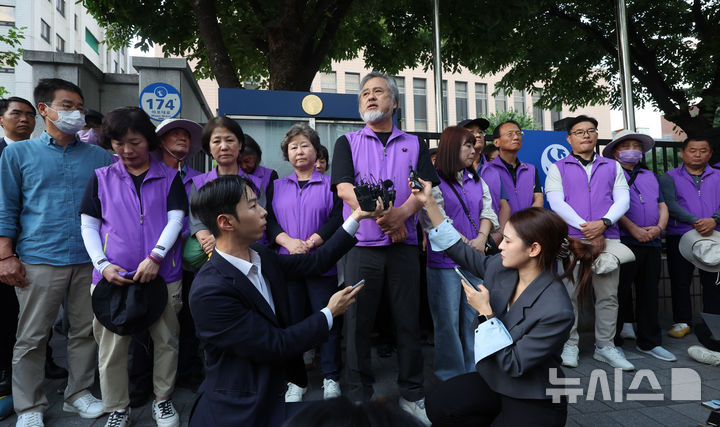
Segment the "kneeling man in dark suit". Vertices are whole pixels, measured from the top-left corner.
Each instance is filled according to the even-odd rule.
[[[201,188],[191,203],[191,209],[216,237],[216,246],[209,260],[198,273],[192,285],[189,301],[197,332],[205,354],[206,377],[198,391],[199,395],[190,417],[190,426],[278,426],[295,410],[283,401],[287,381],[303,386],[308,383],[301,353],[319,345],[327,339],[335,317],[344,313],[362,287],[341,289],[331,297],[326,307],[294,325],[289,324],[289,302],[285,281],[309,275],[318,275],[327,270],[357,242],[354,236],[361,219],[383,215],[381,201],[375,212],[355,211],[324,245],[311,254],[280,255],[255,242],[261,237],[265,229],[267,212],[258,204],[256,196],[247,180],[238,176],[223,176]]]

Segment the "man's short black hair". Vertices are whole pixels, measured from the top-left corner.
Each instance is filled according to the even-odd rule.
[[[591,122],[596,129],[598,125],[598,121],[595,118],[584,115],[582,115],[569,119],[567,123],[567,131],[569,136],[573,127],[579,123],[584,122]]]
[[[500,130],[503,125],[508,124],[512,124],[517,125],[518,129],[522,129],[519,123],[514,120],[509,119],[502,122],[495,127],[493,131],[493,139],[496,139],[500,137]]]
[[[37,113],[35,108],[31,102],[23,98],[13,96],[11,97],[0,100],[0,116],[4,115],[9,107],[10,103],[15,102],[21,103],[25,104],[31,108],[36,115]]]
[[[65,90],[77,93],[84,101],[84,97],[81,89],[77,85],[65,80],[57,78],[46,78],[39,80],[38,84],[35,88],[33,94],[36,105],[41,103],[48,104],[53,101],[57,90]]]
[[[683,140],[681,145],[681,149],[684,150],[691,141],[697,141],[695,142],[703,141],[707,142],[708,146],[712,151],[712,146],[709,141],[708,138],[700,136],[690,136]]]
[[[221,214],[230,214],[237,219],[236,210],[236,206],[242,199],[246,197],[246,186],[256,192],[253,183],[246,178],[237,175],[227,175],[221,176],[205,185],[198,190],[192,198],[191,203],[191,210],[209,230],[216,237],[220,235],[220,231],[217,224],[217,216]]]

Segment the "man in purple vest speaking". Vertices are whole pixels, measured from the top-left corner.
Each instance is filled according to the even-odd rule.
[[[346,283],[355,283],[362,279],[366,280],[365,290],[357,296],[357,303],[347,312],[347,356],[348,396],[354,400],[369,400],[373,393],[373,378],[370,353],[370,334],[381,297],[386,290],[396,329],[398,348],[400,407],[429,424],[424,411],[423,364],[419,335],[420,268],[416,227],[416,212],[423,206],[411,194],[408,184],[409,168],[415,169],[420,177],[437,185],[439,181],[431,163],[427,144],[416,136],[402,132],[393,125],[392,115],[398,105],[398,90],[393,78],[374,71],[363,78],[359,98],[359,112],[367,125],[361,130],[343,135],[336,141],[332,166],[332,184],[344,202],[344,218],[348,217],[358,204],[353,188],[363,180],[377,181],[392,180],[396,194],[395,203],[388,213],[375,222],[367,221],[362,223],[356,237],[360,241],[346,256],[345,275]]]
[[[582,115],[569,121],[567,140],[573,149],[571,154],[551,165],[548,171],[545,186],[546,195],[551,209],[557,213],[568,223],[569,235],[574,238],[587,239],[599,248],[605,248],[605,239],[613,239],[620,243],[619,229],[616,224],[629,208],[629,194],[628,185],[621,166],[614,160],[598,156],[595,152],[598,136],[597,121],[593,118]],[[595,296],[595,335],[596,345],[593,358],[624,370],[631,370],[635,368],[614,345],[618,308],[617,294],[619,282],[619,267],[602,274],[593,272],[592,283]],[[575,311],[576,319],[562,354],[562,365],[570,367],[578,366],[577,294],[572,283],[566,282]]]
[[[708,165],[713,150],[706,138],[689,138],[684,140],[680,153],[682,164],[661,176],[659,180],[660,187],[668,207],[670,217],[668,222],[666,234],[668,267],[671,282],[673,317],[674,325],[668,333],[671,337],[681,338],[690,332],[692,321],[692,310],[690,294],[690,287],[695,266],[680,254],[679,243],[683,234],[694,229],[702,236],[709,236],[715,229],[720,231],[720,171]],[[703,311],[720,315],[720,289],[716,284],[717,274],[699,269],[699,275],[703,290]]]

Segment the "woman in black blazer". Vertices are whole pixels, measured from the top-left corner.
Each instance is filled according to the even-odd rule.
[[[556,213],[540,208],[531,208],[516,212],[506,224],[499,255],[485,256],[463,243],[458,233],[444,217],[431,194],[430,185],[423,182],[423,191],[413,190],[415,197],[423,203],[434,228],[429,231],[429,239],[435,250],[444,250],[457,263],[484,281],[484,285],[463,284],[469,304],[479,312],[475,341],[476,372],[457,376],[441,383],[426,399],[427,414],[434,426],[531,425],[561,426],[565,424],[567,413],[567,400],[553,402],[546,391],[552,387],[549,378],[562,376],[560,354],[574,321],[573,307],[561,279],[572,280],[573,267],[578,261],[581,272],[577,290],[582,296],[589,288],[590,267],[596,252],[589,243],[568,237],[567,225]],[[553,271],[557,259],[561,261],[565,274],[559,278]]]

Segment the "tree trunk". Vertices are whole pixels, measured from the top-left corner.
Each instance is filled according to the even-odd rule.
[[[193,0],[192,5],[198,28],[203,43],[205,47],[211,68],[219,87],[224,88],[242,88],[242,85],[238,77],[224,42],[218,22],[217,14],[214,0]]]

